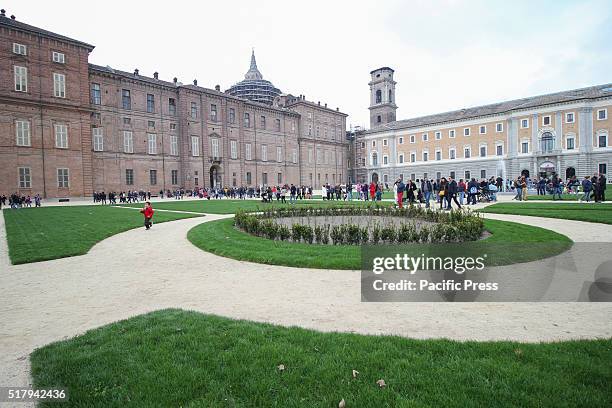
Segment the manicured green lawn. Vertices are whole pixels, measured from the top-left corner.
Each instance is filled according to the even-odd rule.
[[[564,219],[601,223],[612,224],[612,204],[586,203],[555,203],[557,204],[537,202],[535,203],[525,202],[522,203],[500,203],[489,206],[479,211],[487,213],[512,214]]]
[[[22,264],[85,254],[96,243],[115,234],[134,228],[143,226],[143,216],[138,211],[104,206],[58,206],[59,207],[24,208],[17,210],[7,209],[3,211],[6,227],[10,261],[14,264]],[[157,211],[154,216],[153,222],[158,223],[197,216],[192,214],[171,213]]]
[[[233,219],[224,219],[201,224],[191,229],[188,234],[188,239],[197,247],[224,257],[267,264],[328,269],[361,269],[361,250],[359,246],[351,245],[325,245],[274,241],[261,237],[254,236],[237,229],[233,225]],[[541,228],[515,223],[491,220],[484,220],[486,229],[493,235],[481,241],[460,244],[466,251],[485,252],[490,257],[489,265],[502,265],[535,260],[555,255],[569,248],[572,241],[563,235]],[[545,244],[545,251],[541,249]]]
[[[287,203],[283,204],[275,200],[271,203],[263,203],[259,200],[236,200],[230,199],[204,200],[206,199],[185,201],[177,200],[169,200],[166,202],[157,202],[153,204],[154,208],[173,210],[207,213],[218,214],[232,214],[239,210],[254,211],[265,208],[294,205],[297,206],[314,206],[318,207],[329,206],[360,205],[392,205],[392,203],[386,202],[367,202],[355,200],[351,201],[333,200],[329,201],[325,200],[299,200],[294,204],[289,204],[289,200],[287,197]],[[142,204],[125,204],[127,206],[141,208]]]
[[[530,194],[528,197],[528,200],[543,201],[553,201],[553,197],[551,194],[541,195],[534,195]],[[582,192],[578,194],[563,194],[561,195],[562,199],[562,201],[576,201],[583,197],[583,196]],[[559,201],[557,195],[555,200]]]
[[[162,310],[115,323],[88,332],[75,338],[48,345],[33,352],[31,356],[32,374],[35,388],[49,388],[60,385],[69,389],[69,401],[59,404],[63,407],[314,407],[336,407],[343,398],[347,407],[590,407],[608,407],[612,405],[612,340],[573,341],[535,344],[508,342],[461,342],[445,340],[415,340],[392,336],[368,336],[344,333],[328,333],[235,320],[180,310]],[[387,387],[381,388],[375,382],[383,379]],[[38,405],[42,407],[59,405],[48,402]],[[352,369],[359,372],[354,379]]]

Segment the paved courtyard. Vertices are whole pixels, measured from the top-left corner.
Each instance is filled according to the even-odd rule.
[[[415,338],[447,338],[461,340],[514,340],[531,342],[612,336],[612,303],[363,303],[360,299],[360,272],[294,268],[256,264],[219,257],[196,248],[186,239],[187,231],[197,224],[231,216],[210,214],[203,217],[158,224],[149,231],[139,228],[113,236],[95,245],[86,255],[24,265],[10,265],[7,252],[4,218],[0,217],[0,348],[0,385],[29,385],[28,353],[47,343],[68,338],[117,320],[163,308],[183,308],[230,317],[328,331],[342,331],[369,334],[392,334]],[[612,225],[511,215],[485,214],[489,218],[519,222],[555,230],[578,242],[612,242]]]

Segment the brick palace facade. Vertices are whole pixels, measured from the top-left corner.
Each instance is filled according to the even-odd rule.
[[[324,104],[307,101],[303,95],[274,94],[272,103],[253,101],[221,92],[219,86],[210,89],[194,84],[183,84],[176,79],[165,81],[156,72],[151,76],[90,64],[88,58],[95,46],[26,24],[6,15],[4,11],[0,15],[0,129],[0,193],[40,194],[46,197],[90,196],[94,191],[148,190],[155,194],[162,190],[184,188],[294,184],[311,185],[316,188],[324,183],[346,183],[348,175],[348,143],[346,137],[346,114]],[[253,56],[247,78],[261,78]]]

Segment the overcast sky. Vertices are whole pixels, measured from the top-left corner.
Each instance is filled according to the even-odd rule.
[[[320,101],[349,114],[347,125],[369,125],[369,71],[383,65],[396,69],[398,119],[402,119],[516,98],[612,82],[612,2],[608,0],[564,1],[461,1],[457,0],[425,1],[380,0],[376,1],[218,1],[122,1],[108,0],[100,2],[55,0],[51,1],[8,0],[3,3],[8,15],[15,14],[18,20],[96,45],[89,62],[129,71],[139,67],[141,74],[150,76],[157,70],[162,79],[171,80],[175,76],[184,84],[198,78],[199,85],[212,88],[217,84],[224,90],[243,77],[249,66],[251,47],[255,48],[258,66],[264,77],[286,93],[305,94],[308,100]]]

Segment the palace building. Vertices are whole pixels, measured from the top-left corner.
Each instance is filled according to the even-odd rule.
[[[254,52],[245,79],[222,93],[218,85],[211,89],[198,85],[197,79],[186,85],[176,79],[165,80],[156,72],[151,76],[142,75],[137,68],[131,72],[88,63],[93,45],[23,23],[1,10],[0,18],[0,124],[0,193],[40,194],[46,197],[90,196],[94,191],[148,190],[155,194],[162,190],[185,188],[295,184],[318,186],[324,183],[345,183],[347,178],[348,146],[346,135],[346,114],[318,102],[307,101],[304,95],[284,94],[263,78],[257,67]]]
[[[403,120],[396,120],[396,110],[394,70],[386,67],[371,71],[370,92],[370,130],[361,133],[357,139],[358,150],[363,152],[355,165],[364,169],[357,181],[371,180],[392,183],[399,177],[406,179],[438,178],[450,175],[458,179],[501,177],[505,179],[523,175],[534,178],[555,173],[564,178],[602,173],[608,177],[609,166],[612,162],[612,149],[610,145],[612,102],[612,84],[608,84],[503,102]]]

